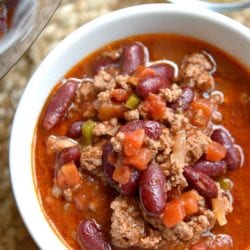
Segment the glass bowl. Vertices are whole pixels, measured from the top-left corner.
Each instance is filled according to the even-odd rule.
[[[2,78],[20,58],[32,44],[41,32],[46,25],[58,6],[62,0],[18,0],[16,4],[15,10],[13,14],[11,27],[7,32],[0,40],[0,78]],[[7,3],[14,0],[0,0],[0,3]]]

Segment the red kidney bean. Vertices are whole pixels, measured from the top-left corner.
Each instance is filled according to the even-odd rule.
[[[192,169],[196,171],[201,172],[209,176],[210,177],[215,178],[223,176],[226,172],[226,165],[225,161],[209,162],[211,161],[197,161],[192,167]]]
[[[182,90],[183,91],[180,97],[174,102],[169,104],[168,106],[174,110],[180,109],[182,110],[186,110],[189,106],[189,104],[193,101],[194,95],[194,93],[192,89],[188,87],[183,87]]]
[[[77,234],[77,238],[80,245],[81,245],[82,249],[93,250],[111,250],[111,246],[110,245],[107,241],[99,225],[92,219],[88,219],[86,220],[81,222],[78,228]]]
[[[59,159],[58,159],[62,164],[62,165],[68,162],[73,161],[76,163],[79,163],[81,154],[81,151],[79,147],[68,147],[70,148],[66,148],[61,151],[59,155]]]
[[[229,132],[227,132],[222,129],[218,128],[219,129],[216,129],[212,132],[211,137],[212,140],[216,141],[221,144],[228,149],[233,143],[232,139],[231,138],[228,133]]]
[[[174,77],[175,70],[173,66],[169,64],[163,63],[158,63],[160,64],[156,64],[149,67],[150,68],[154,70],[156,74],[162,77],[162,78],[171,82],[173,81]]]
[[[135,194],[136,191],[139,185],[140,172],[134,169],[131,169],[132,173],[131,171],[131,176],[129,182],[125,184],[120,186],[120,192],[123,194],[127,195],[131,195]]]
[[[154,216],[160,215],[163,211],[165,206],[166,201],[165,184],[165,178],[164,174],[162,170],[158,164],[150,164],[146,170],[144,170],[141,176],[139,185],[140,199],[141,203],[146,211],[149,215]]]
[[[219,143],[224,146],[227,150],[227,153],[224,159],[223,159],[227,164],[227,168],[230,170],[234,170],[240,166],[240,162],[241,162],[239,150],[235,147],[231,138],[228,134],[227,132],[222,129],[216,129],[212,132],[211,139]]]
[[[112,186],[119,192],[126,195],[133,195],[136,191],[139,185],[139,179],[140,175],[139,171],[135,170],[136,169],[131,169],[132,173],[129,181],[127,184],[121,185],[119,186],[117,182],[113,180],[113,173],[115,169],[114,163],[112,162],[112,158],[115,158],[115,152],[111,143],[107,142],[103,147],[102,159],[103,163],[103,167],[104,173],[107,179],[108,183]]]
[[[145,63],[145,57],[144,46],[140,43],[136,42],[132,42],[124,46],[123,49],[121,57],[121,68],[123,73],[125,74],[132,75],[139,65],[144,65]]]
[[[140,79],[138,84],[136,87],[135,91],[138,96],[143,99],[147,97],[149,93],[158,93],[160,89],[164,89],[170,87],[170,82],[166,79],[165,79],[158,75],[153,75],[155,76],[150,76]]]
[[[73,122],[70,126],[67,133],[67,136],[71,138],[76,139],[80,138],[82,130],[82,127],[83,121],[75,121],[77,122]]]
[[[55,169],[55,174],[57,174],[57,172],[65,163],[73,161],[77,165],[75,166],[79,166],[80,164],[81,151],[79,147],[69,147],[64,149],[57,155]]]
[[[216,198],[218,195],[218,189],[214,181],[207,175],[203,173],[195,171],[192,167],[185,167],[183,172],[185,177],[190,185],[196,189],[203,197],[210,199]]]
[[[241,158],[240,153],[238,149],[233,145],[232,144],[232,148],[231,146],[227,151],[227,153],[224,159],[224,160],[227,164],[227,168],[230,170],[234,170],[238,168],[239,166],[240,168]]]
[[[102,57],[97,60],[93,62],[92,68],[92,72],[94,76],[95,75],[103,68],[105,68],[111,66],[118,67],[117,61],[116,63],[111,57],[105,56],[106,57]]]
[[[128,132],[132,132],[138,129],[143,128],[145,131],[146,135],[150,138],[155,140],[159,138],[161,134],[162,130],[164,126],[160,123],[156,121],[150,120],[141,120],[137,121],[132,121],[127,123],[126,125],[122,126],[119,128],[119,132],[123,132],[124,133]]]
[[[111,142],[108,141],[103,147],[102,154],[102,158],[104,174],[107,179],[108,183],[114,187],[118,187],[117,186],[116,182],[112,178],[115,167],[113,161],[112,163],[112,158],[116,157],[115,156],[115,150],[114,152],[113,147],[111,143]]]
[[[45,112],[45,114],[43,118],[43,127],[46,132],[47,132],[54,128],[58,123],[64,116],[72,102],[75,96],[78,84],[76,81],[69,80],[68,82],[62,85],[52,97]]]

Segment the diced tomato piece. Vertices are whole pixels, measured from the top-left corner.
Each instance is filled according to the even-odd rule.
[[[206,159],[209,161],[219,161],[223,159],[226,155],[227,151],[225,147],[219,143],[214,141],[213,141],[208,145],[206,155]]]
[[[76,166],[74,163],[75,162],[69,162],[65,164],[59,169],[59,170],[57,174],[57,178],[56,178],[58,186],[62,188],[69,188],[74,186],[80,183],[80,176]]]
[[[194,190],[193,190],[180,194],[182,195],[178,198],[177,198],[166,204],[163,216],[163,221],[166,226],[167,227],[171,227],[177,224],[182,221],[185,217],[186,215],[190,215],[196,213],[198,210],[198,202],[200,198],[199,194]]]
[[[139,66],[136,71],[135,74],[135,76],[139,78],[140,79],[142,79],[148,77],[153,76],[155,75],[155,71],[153,69],[142,66]]]
[[[163,223],[164,223],[166,227],[170,228],[174,226],[183,220],[185,216],[185,212],[184,208],[182,204],[179,200],[174,200],[166,204],[163,215]]]
[[[199,98],[192,102],[190,106],[194,112],[193,118],[191,120],[192,124],[198,126],[206,126],[210,118],[213,111],[213,106],[210,101],[205,99]],[[202,114],[197,115],[199,111]]]
[[[113,174],[112,178],[117,182],[122,185],[125,184],[127,184],[129,182],[131,175],[131,170],[129,166],[125,165],[117,167],[116,167],[113,173]]]
[[[209,100],[201,98],[200,98],[198,99],[197,99],[191,103],[191,107],[196,110],[202,110],[205,117],[210,117],[212,113],[213,109],[213,106]]]
[[[123,104],[121,104],[110,102],[105,102],[103,103],[102,103],[98,111],[98,118],[102,121],[110,120],[110,119],[114,117],[119,118],[123,118],[125,110],[126,110]]]
[[[138,151],[135,155],[129,156],[124,157],[124,164],[126,164],[130,165],[139,170],[143,170],[147,168],[148,163],[149,163],[153,156],[151,151],[148,149],[143,147],[138,150]]]
[[[191,190],[191,191],[186,192],[181,195],[180,198],[179,198],[182,203],[185,210],[186,215],[190,215],[195,213],[199,210],[198,203],[200,197],[196,191],[195,190]]]
[[[111,97],[115,99],[118,102],[125,102],[130,95],[131,94],[131,90],[119,89],[114,89],[111,93]]]
[[[152,117],[152,118],[156,120],[160,120],[164,118],[166,113],[166,102],[159,96],[155,94],[151,93],[149,93],[149,94],[144,103],[144,104],[146,107],[146,108]]]
[[[124,148],[124,153],[128,156],[135,155],[142,146],[144,141],[145,136],[145,132],[144,129],[137,129],[136,131],[130,132],[125,135]]]

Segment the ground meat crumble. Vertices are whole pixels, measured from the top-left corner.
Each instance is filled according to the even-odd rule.
[[[212,71],[214,66],[213,64],[204,53],[195,53],[190,55],[185,56],[182,63],[180,67],[180,76],[184,83],[191,87],[195,86],[200,89],[205,91],[214,89],[214,80],[211,74],[211,70]]]
[[[145,248],[156,248],[159,244],[162,239],[159,232],[150,227],[144,220],[143,218],[137,201],[130,198],[120,196],[115,199],[111,204],[111,208],[113,212],[111,219],[112,222],[111,227],[111,231],[112,241],[114,245],[121,247],[128,247],[135,246]]]
[[[83,148],[82,152],[81,153],[81,168],[85,169],[98,176],[103,176],[102,163],[102,144],[95,146],[90,146]]]

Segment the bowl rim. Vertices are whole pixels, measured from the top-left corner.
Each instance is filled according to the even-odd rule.
[[[168,0],[172,3],[176,3],[175,4],[181,5],[185,4],[187,7],[191,5],[196,5],[199,7],[211,9],[211,10],[221,12],[230,11],[234,11],[239,10],[250,7],[250,3],[248,0],[244,0],[231,2],[210,2],[206,0],[186,0],[184,4],[183,0]]]
[[[11,184],[18,209],[25,224],[29,232],[37,244],[42,249],[55,249],[51,246],[56,246],[57,249],[66,249],[66,244],[53,227],[51,223],[50,224],[39,200],[39,194],[36,189],[33,165],[32,158],[32,154],[15,156],[20,152],[20,147],[25,147],[25,142],[22,146],[22,140],[26,141],[25,135],[20,132],[21,126],[26,126],[32,130],[33,137],[28,139],[26,143],[26,146],[30,147],[27,152],[33,153],[32,148],[34,137],[34,126],[24,122],[22,118],[26,108],[26,101],[33,92],[38,84],[44,72],[49,72],[50,66],[55,59],[54,59],[60,51],[65,51],[78,39],[88,32],[105,23],[112,24],[116,18],[127,18],[138,13],[143,14],[162,13],[166,14],[170,12],[175,12],[179,14],[192,15],[202,19],[207,19],[211,21],[215,21],[219,24],[224,26],[229,29],[248,39],[248,28],[225,16],[208,10],[196,8],[187,9],[171,4],[162,3],[164,4],[146,4],[129,7],[121,9],[108,13],[93,20],[83,25],[74,31],[60,42],[42,61],[30,79],[25,89],[17,107],[14,118],[10,138],[9,159]],[[22,173],[18,166],[23,159],[29,164],[30,172],[25,174],[32,178],[32,190],[26,190],[28,194],[23,195],[23,183],[21,179]],[[38,225],[37,218],[38,216],[41,223],[42,221],[41,228],[46,231],[40,232],[41,229]],[[31,205],[35,212],[34,214],[28,210]],[[15,143],[21,141],[18,145]],[[25,149],[21,148],[25,153]],[[62,72],[62,77],[65,72]]]

